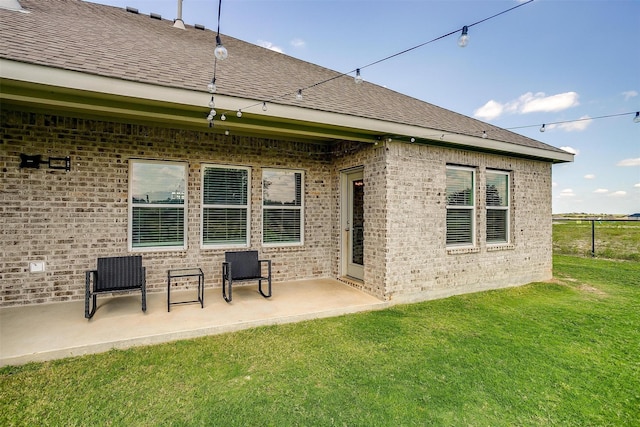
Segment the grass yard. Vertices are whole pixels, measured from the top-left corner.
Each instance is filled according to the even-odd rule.
[[[562,256],[555,256],[555,281],[390,308],[385,310],[293,324],[258,328],[229,334],[108,353],[0,369],[0,425],[89,425],[344,426],[481,425],[485,426],[542,425],[573,426],[640,426],[640,263]]]
[[[596,256],[602,258],[640,261],[640,221],[617,222],[613,221],[595,222],[595,244]],[[592,242],[592,228],[591,221],[578,220],[570,221],[556,221],[553,225],[553,250],[555,254],[591,256]]]

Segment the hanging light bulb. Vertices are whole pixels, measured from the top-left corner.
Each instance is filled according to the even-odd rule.
[[[640,123],[640,112],[636,112],[635,116],[634,120],[633,118],[634,123]]]
[[[215,106],[215,104],[214,97],[212,96],[210,101],[209,101],[208,105],[210,108],[214,108]]]
[[[209,116],[208,114],[207,119],[210,123],[213,122],[214,118],[214,114],[209,113]]]
[[[239,119],[240,118],[242,117],[242,113],[241,109],[238,109],[236,115]]]
[[[228,135],[230,134],[230,131],[229,130],[225,130],[225,135],[229,136]]]
[[[410,140],[411,143],[414,143],[415,142],[415,138],[413,137],[411,137]]]
[[[219,34],[217,35],[216,36],[216,47],[214,51],[214,53],[215,57],[219,60],[223,60],[227,58],[228,56],[228,52],[227,50],[222,44]]]
[[[267,106],[266,101],[263,101],[262,109],[263,111],[267,111]]]
[[[468,26],[463,26],[462,33],[458,40],[458,46],[462,47],[466,47],[469,42],[468,30]]]
[[[299,101],[303,100],[303,98],[302,89],[298,89],[296,96],[296,99]]]
[[[356,75],[354,78],[354,82],[357,84],[361,84],[363,81],[363,79],[360,72],[360,68],[356,69]]]
[[[483,139],[486,139],[488,137],[486,131],[483,131],[482,136]]]
[[[216,92],[217,88],[215,81],[216,82],[215,76],[207,86],[208,92],[212,94]]]
[[[542,124],[541,128],[538,130],[541,132],[545,132],[546,128],[546,125],[544,124]]]
[[[209,115],[212,117],[215,117],[216,115],[216,110],[212,108],[210,111]]]
[[[226,120],[226,115],[223,113],[220,118],[223,122],[224,121]]]

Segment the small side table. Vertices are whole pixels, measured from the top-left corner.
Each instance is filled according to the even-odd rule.
[[[168,312],[170,312],[171,305],[195,303],[200,303],[202,309],[204,302],[204,275],[201,268],[187,268],[185,269],[169,269],[167,273],[167,304]],[[170,295],[171,289],[171,280],[178,278],[185,278],[188,277],[198,277],[198,295],[196,300],[173,302],[172,304]]]

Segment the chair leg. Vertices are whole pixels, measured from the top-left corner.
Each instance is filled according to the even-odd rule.
[[[272,296],[271,282],[271,278],[270,277],[266,280],[268,280],[268,293],[266,294],[263,292],[262,287],[262,280],[259,280],[259,291],[262,296],[266,298],[268,298]]]
[[[90,319],[92,318],[96,310],[97,304],[97,297],[95,293],[92,294],[90,289],[91,283],[91,273],[87,271],[86,275],[85,286],[85,318]],[[93,303],[91,308],[90,299]]]
[[[226,278],[224,275],[223,277],[222,292],[224,300],[227,302],[231,302],[232,300],[232,278],[230,277]],[[226,289],[227,285],[227,281],[228,283],[228,297],[227,294]]]
[[[142,311],[145,312],[146,312],[147,307],[146,298],[146,286],[143,285],[141,290],[142,294]]]

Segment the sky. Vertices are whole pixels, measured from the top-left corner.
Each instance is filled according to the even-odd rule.
[[[222,0],[219,32],[238,39],[341,72],[349,72],[359,67],[365,80],[407,95],[516,132],[575,154],[575,162],[553,165],[553,213],[629,214],[640,211],[640,123],[633,122],[636,111],[640,111],[640,0],[504,0]],[[217,27],[218,0],[183,0],[183,21],[189,25],[200,24],[215,31]],[[93,2],[121,7],[134,6],[142,14],[157,13],[167,20],[176,18],[178,0],[93,0]],[[461,28],[469,25],[469,43],[464,49],[457,45],[459,32],[374,65],[368,65]],[[516,9],[484,21],[478,22],[518,5]],[[539,130],[544,123],[545,133]]]

